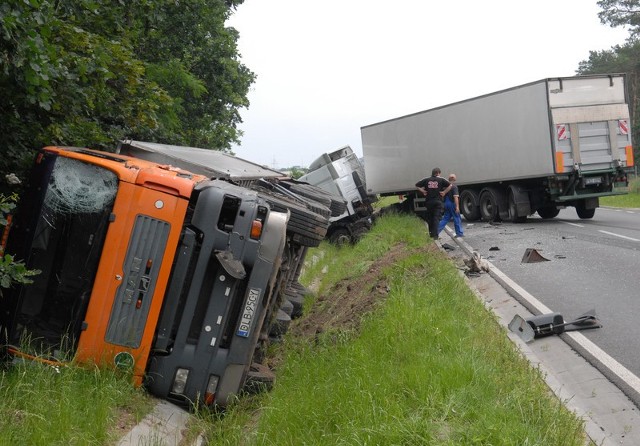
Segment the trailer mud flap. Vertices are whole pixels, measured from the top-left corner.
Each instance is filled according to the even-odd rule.
[[[134,348],[139,348],[144,331],[161,263],[164,254],[171,226],[166,222],[148,216],[138,215],[131,236],[128,249],[123,268],[124,274],[122,285],[118,290],[112,309],[106,333],[105,340],[113,344]]]

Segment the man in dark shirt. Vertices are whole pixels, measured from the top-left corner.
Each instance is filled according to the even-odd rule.
[[[432,175],[417,182],[416,187],[426,198],[425,206],[426,206],[427,221],[430,235],[432,239],[438,239],[438,227],[443,211],[443,202],[442,198],[450,190],[451,186],[448,180],[440,177],[441,170],[437,167],[432,170]]]

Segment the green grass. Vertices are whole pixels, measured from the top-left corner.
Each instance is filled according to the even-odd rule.
[[[629,182],[629,194],[623,195],[600,198],[600,205],[605,206],[628,208],[640,208],[640,178],[635,178]]]
[[[421,249],[428,242],[423,222],[411,217],[391,216],[378,221],[371,233],[355,246],[336,248],[326,244],[310,252],[305,277],[307,283],[320,278],[320,293],[331,293],[332,284],[357,277],[369,265],[394,246],[402,243],[406,256],[379,273],[386,278],[390,290],[386,299],[375,311],[364,316],[359,332],[335,330],[312,341],[288,338],[283,350],[286,357],[278,372],[278,381],[273,391],[258,398],[241,400],[222,417],[208,420],[208,438],[211,444],[238,445],[583,445],[585,441],[581,422],[552,395],[538,372],[521,357],[493,316],[469,289],[452,264],[438,251]]]
[[[115,371],[95,368],[90,370],[72,365],[56,367],[34,362],[19,362],[0,372],[0,445],[46,446],[51,445],[111,445],[128,431],[119,429],[119,425],[127,421],[137,422],[153,406],[143,391],[133,388],[130,377],[121,375]]]

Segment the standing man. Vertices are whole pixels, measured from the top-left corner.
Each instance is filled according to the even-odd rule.
[[[445,195],[444,206],[444,214],[438,226],[438,234],[443,230],[447,223],[453,218],[456,237],[463,237],[463,231],[461,221],[459,203],[459,194],[457,185],[455,183],[457,179],[455,174],[451,173],[448,178],[448,180],[452,186],[449,192]]]
[[[443,206],[442,197],[449,192],[451,185],[448,181],[440,176],[441,170],[437,167],[432,170],[432,174],[430,177],[423,179],[416,183],[416,187],[426,198],[427,220],[430,236],[434,239],[438,239],[438,225],[442,216]]]

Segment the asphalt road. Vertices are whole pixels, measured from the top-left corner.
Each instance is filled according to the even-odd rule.
[[[640,357],[637,353],[640,331],[640,210],[624,210],[600,207],[592,220],[580,220],[572,208],[566,208],[555,219],[543,220],[534,215],[524,224],[501,223],[495,224],[462,222],[465,229],[465,241],[528,292],[533,295],[554,312],[561,313],[566,322],[594,308],[603,328],[581,331],[585,336],[635,375],[640,377]],[[527,248],[532,248],[549,261],[521,263]]]

